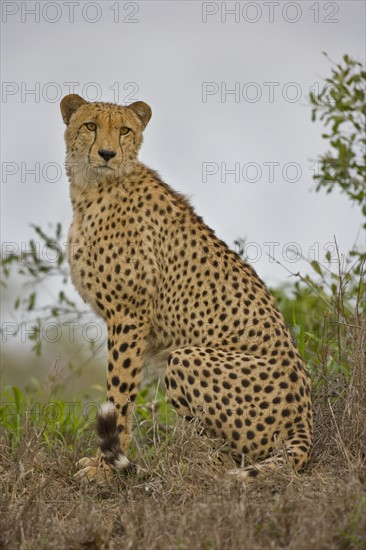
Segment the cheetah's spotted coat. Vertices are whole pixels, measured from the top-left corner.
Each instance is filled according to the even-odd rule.
[[[106,322],[108,329],[108,400],[112,408],[103,407],[96,423],[101,451],[98,458],[81,459],[79,476],[99,481],[110,472],[110,465],[125,471],[133,467],[125,455],[131,440],[131,413],[140,383],[143,364],[162,351],[167,351],[166,384],[168,397],[180,415],[190,418],[199,416],[212,436],[224,440],[235,458],[245,457],[248,465],[260,460],[258,466],[241,469],[241,477],[254,476],[262,469],[274,467],[279,443],[285,446],[288,459],[296,469],[302,468],[309,456],[312,439],[312,419],[309,376],[273,299],[253,269],[222,242],[194,211],[185,198],[160,180],[158,174],[137,161],[143,131],[151,116],[151,109],[141,101],[126,107],[105,103],[88,103],[75,94],[62,99],[61,110],[66,127],[67,164],[74,215],[69,234],[70,251],[69,255],[73,282],[81,295]]]

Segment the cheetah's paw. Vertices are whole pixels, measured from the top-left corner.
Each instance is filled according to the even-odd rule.
[[[102,456],[98,456],[96,457],[84,457],[77,462],[76,466],[80,468],[78,472],[73,477],[78,481],[84,483],[90,482],[99,485],[105,485],[111,482],[114,477],[114,473],[110,465],[109,465],[104,461]]]

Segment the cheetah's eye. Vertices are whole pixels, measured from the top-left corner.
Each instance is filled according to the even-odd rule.
[[[130,128],[124,126],[122,127],[121,127],[120,131],[120,135],[125,135],[129,133],[130,132]]]
[[[86,128],[90,131],[95,131],[96,129],[96,124],[91,122],[87,123],[85,123]]]

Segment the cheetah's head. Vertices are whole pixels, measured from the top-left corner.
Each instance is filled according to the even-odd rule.
[[[142,142],[142,132],[151,118],[151,108],[146,103],[139,101],[127,106],[121,106],[109,103],[98,102],[94,103],[87,102],[77,94],[70,94],[63,98],[60,105],[62,116],[66,125],[65,138],[67,151],[66,162],[67,170],[71,183],[81,186],[97,183],[103,179],[114,178],[119,175],[123,175],[132,171]]]

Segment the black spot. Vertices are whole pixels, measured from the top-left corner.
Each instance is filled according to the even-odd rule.
[[[290,379],[292,382],[296,382],[298,380],[298,376],[296,372],[292,371],[290,375]]]
[[[181,396],[180,395],[178,399],[182,406],[188,407],[188,402]]]
[[[288,403],[292,403],[294,401],[294,397],[293,394],[289,393],[286,396],[286,400]]]

